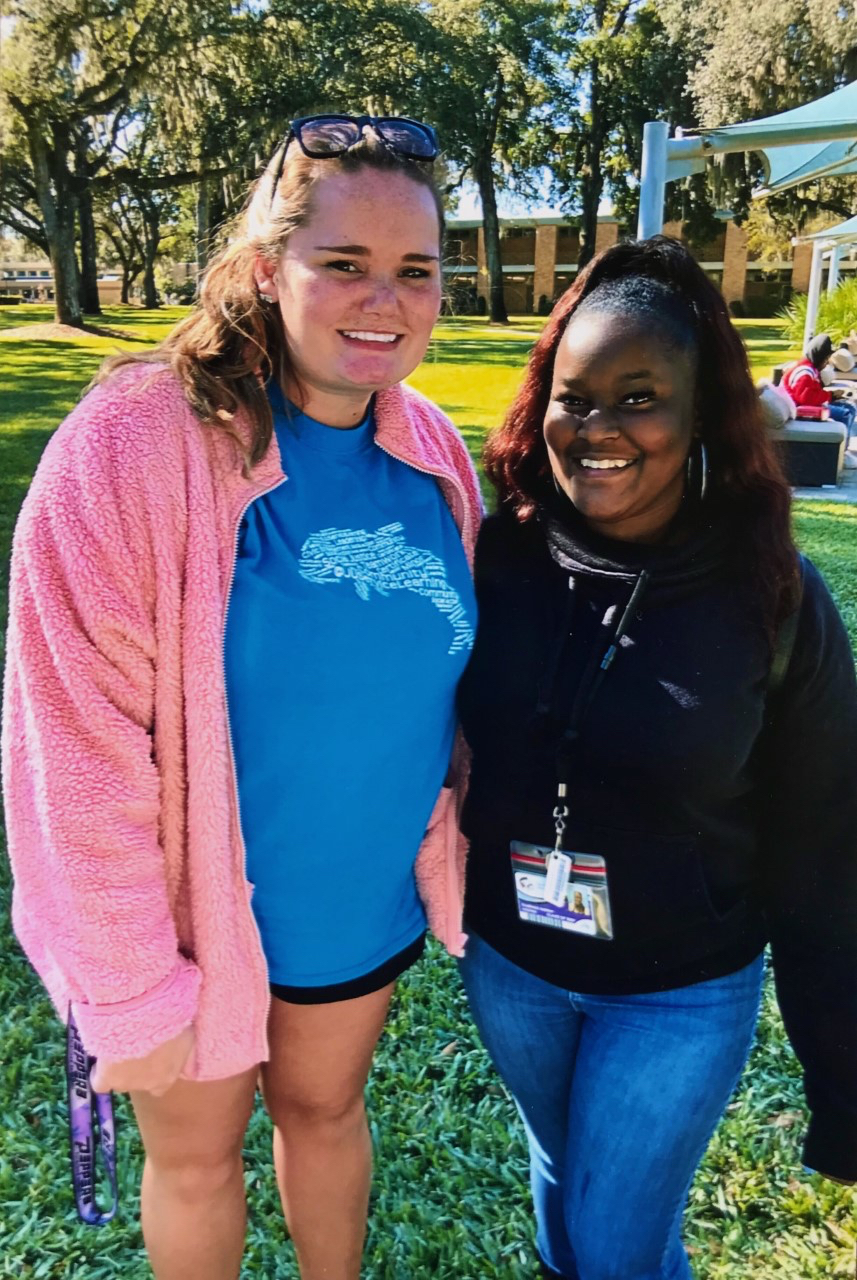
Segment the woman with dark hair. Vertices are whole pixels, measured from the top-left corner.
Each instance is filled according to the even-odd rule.
[[[277,1183],[303,1280],[358,1280],[373,1158],[362,1094],[396,980],[421,954],[427,923],[453,953],[460,953],[462,889],[454,785],[455,688],[472,643],[475,619],[469,566],[482,504],[463,440],[438,408],[401,383],[423,358],[440,307],[443,206],[430,169],[438,144],[431,127],[407,119],[322,116],[295,121],[202,283],[199,304],[152,354],[115,359],[51,440],[24,505],[14,541],[4,717],[4,784],[18,936],[63,1017],[73,1014],[86,1050],[96,1057],[95,1089],[130,1091],[146,1154],[141,1197],[144,1238],[157,1280],[234,1280],[240,1270],[245,1224],[242,1146],[259,1079],[272,1122]]]
[[[480,617],[473,657],[460,688],[458,707],[474,759],[462,826],[470,842],[465,909],[469,939],[461,968],[477,1026],[522,1115],[529,1144],[539,1252],[545,1275],[577,1280],[682,1280],[692,1274],[678,1233],[691,1179],[746,1060],[757,1016],[765,945],[770,940],[781,1009],[803,1068],[812,1116],[804,1154],[807,1165],[839,1180],[857,1180],[857,798],[850,775],[857,753],[857,691],[847,634],[819,573],[795,552],[789,525],[789,493],[763,429],[744,349],[715,287],[679,243],[658,237],[614,247],[593,260],[561,299],[533,353],[521,391],[485,456],[500,501],[477,543],[476,576]]]

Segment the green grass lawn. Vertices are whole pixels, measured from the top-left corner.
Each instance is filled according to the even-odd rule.
[[[370,1107],[377,1158],[365,1274],[372,1280],[523,1280],[534,1275],[525,1149],[520,1125],[476,1038],[451,962],[433,945],[426,960],[401,981],[370,1083]],[[686,1234],[699,1280],[810,1280],[853,1275],[857,1221],[854,1192],[801,1172],[798,1144],[804,1118],[799,1074],[769,992],[749,1069],[709,1150],[692,1192]],[[0,1276],[28,1280],[141,1280],[148,1275],[136,1213],[141,1150],[125,1100],[117,1101],[123,1206],[118,1221],[98,1231],[77,1225],[71,1201],[60,1026],[16,945],[3,912],[0,1032],[3,1047],[0,1166]],[[88,336],[80,341],[35,341],[4,337],[1,330],[53,318],[46,307],[0,308],[0,569],[4,576],[13,521],[47,437],[92,376],[104,354],[158,340],[182,312],[180,308],[151,313],[116,306],[99,322],[125,338]],[[477,454],[486,430],[501,421],[543,320],[519,316],[508,330],[477,320],[440,322],[427,359],[410,381],[445,408]],[[246,1179],[252,1213],[243,1275],[292,1280],[298,1275],[283,1233],[269,1158],[270,1126],[258,1108],[246,1144]],[[857,507],[799,502],[795,517],[799,542],[827,576],[857,647]],[[739,322],[757,376],[790,353],[777,323]],[[0,584],[0,609],[5,609],[5,575]]]

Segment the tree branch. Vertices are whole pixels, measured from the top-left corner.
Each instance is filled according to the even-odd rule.
[[[104,174],[95,176],[90,182],[94,188],[105,188],[117,183],[136,185],[145,190],[151,191],[182,187],[209,177],[219,177],[231,174],[239,170],[241,165],[236,164],[229,166],[206,167],[169,174],[148,174],[134,166],[121,166]]]
[[[49,256],[49,245],[46,237],[40,228],[40,224],[28,225],[18,220],[17,216],[6,207],[0,213],[0,220],[12,230],[37,247],[47,256]],[[24,210],[18,210],[26,217],[32,217]]]
[[[144,73],[155,58],[171,51],[180,38],[177,32],[155,51],[150,52],[147,56],[138,56],[138,50],[142,41],[153,25],[158,24],[164,28],[169,13],[153,7],[140,23],[129,44],[127,58],[123,65],[112,68],[99,83],[84,90],[76,97],[80,115],[98,115],[107,114],[124,99],[135,85],[139,76]]]
[[[632,6],[631,0],[624,4],[614,23],[613,28],[610,34],[612,39],[620,34],[625,24],[627,18]]]

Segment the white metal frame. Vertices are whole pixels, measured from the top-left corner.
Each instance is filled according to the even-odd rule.
[[[641,240],[662,232],[666,183],[704,170],[706,159],[714,155],[759,150],[775,147],[811,143],[822,143],[857,137],[857,124],[852,120],[779,125],[769,122],[759,122],[759,128],[743,130],[740,134],[731,133],[729,127],[710,130],[687,136],[677,129],[675,138],[669,139],[669,124],[661,120],[644,124],[640,200],[637,235]]]

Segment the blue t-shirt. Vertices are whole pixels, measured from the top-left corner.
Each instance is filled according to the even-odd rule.
[[[448,765],[454,735],[454,690],[473,646],[475,599],[458,531],[435,479],[393,458],[375,445],[372,413],[353,430],[328,427],[285,405],[278,390],[270,389],[274,423],[287,481],[252,503],[243,517],[226,631],[226,681],[248,876],[271,981],[290,986],[329,985],[365,975],[413,942],[426,926],[416,889],[412,865]]]

